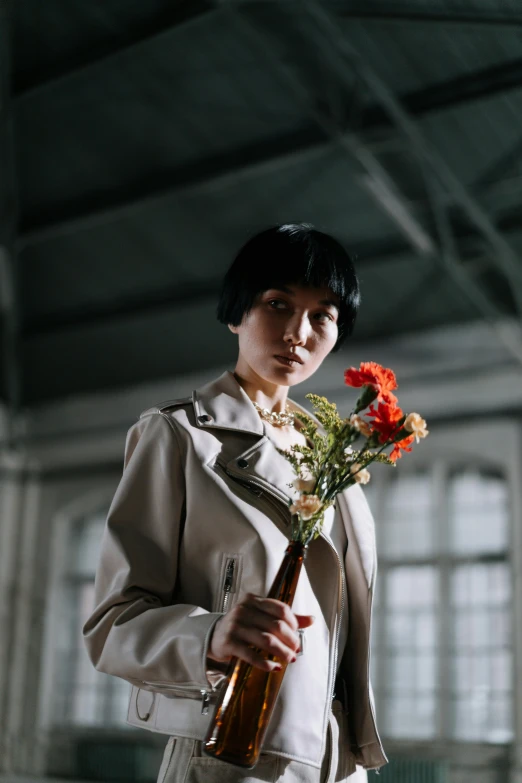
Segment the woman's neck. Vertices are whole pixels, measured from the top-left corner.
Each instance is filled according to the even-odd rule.
[[[235,370],[233,375],[250,399],[262,407],[267,409],[271,412],[284,412],[287,403],[288,387],[271,385],[263,387],[259,381],[243,377]]]

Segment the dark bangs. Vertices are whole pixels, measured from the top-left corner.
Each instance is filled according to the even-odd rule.
[[[258,294],[271,288],[293,285],[300,285],[319,288],[328,287],[340,300],[338,324],[339,335],[333,353],[338,350],[348,335],[352,333],[360,301],[359,284],[351,258],[339,242],[329,235],[317,230],[311,224],[299,223],[272,227],[254,236],[242,247],[225,276],[217,309],[217,318],[221,323],[238,326],[251,309]]]

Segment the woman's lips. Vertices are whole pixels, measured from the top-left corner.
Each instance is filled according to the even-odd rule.
[[[290,367],[297,366],[303,362],[298,361],[300,360],[294,359],[289,359],[285,357],[279,355],[275,355],[275,357],[279,362],[285,366]]]

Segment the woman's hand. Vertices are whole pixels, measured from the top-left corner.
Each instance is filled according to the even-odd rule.
[[[237,657],[264,671],[272,671],[281,669],[280,662],[267,660],[253,648],[257,648],[277,657],[281,662],[294,662],[300,646],[300,640],[296,629],[310,626],[314,620],[314,616],[294,614],[288,605],[275,599],[264,598],[248,593],[243,600],[216,622],[208,650],[208,657],[219,662],[227,662],[232,657]]]

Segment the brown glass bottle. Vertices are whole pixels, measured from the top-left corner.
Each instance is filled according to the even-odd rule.
[[[252,768],[257,762],[276,699],[288,664],[267,653],[262,654],[269,660],[278,660],[282,667],[280,671],[265,672],[237,658],[231,659],[227,681],[220,694],[213,720],[203,746],[205,754],[242,767]],[[298,542],[290,542],[277,575],[267,597],[279,600],[291,606],[293,601],[302,565],[307,554],[307,547]]]

